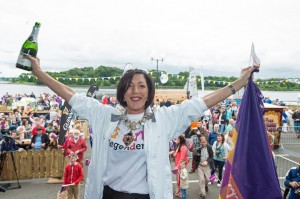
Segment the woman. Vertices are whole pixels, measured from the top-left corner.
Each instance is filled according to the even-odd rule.
[[[31,132],[32,128],[31,125],[30,125],[28,120],[26,119],[24,119],[23,122],[24,128],[25,126],[25,138],[27,139],[31,139]]]
[[[175,168],[179,169],[180,171],[180,166],[181,162],[185,162],[186,164],[187,165],[189,161],[188,158],[188,150],[185,137],[182,135],[180,135],[177,139],[177,148],[174,154],[173,155],[175,158]],[[181,197],[182,192],[181,194],[180,183],[180,172],[178,172],[176,178],[177,176],[177,185],[176,189],[177,189],[175,193],[176,196]]]
[[[183,103],[169,107],[170,108],[163,107],[159,109],[154,113],[149,110],[149,106],[153,102],[155,91],[153,82],[150,76],[141,70],[128,70],[122,77],[119,82],[117,90],[117,100],[127,111],[123,114],[114,107],[100,104],[97,100],[78,94],[71,88],[57,81],[41,70],[39,60],[30,56],[26,57],[32,62],[33,74],[51,89],[69,103],[77,114],[88,120],[94,131],[94,136],[91,161],[86,182],[85,195],[87,199],[93,198],[97,199],[130,198],[134,197],[155,199],[172,198],[172,187],[171,170],[168,156],[169,140],[178,136],[186,129],[191,122],[202,116],[204,111],[231,95],[241,88],[246,85],[251,74],[255,67],[248,67],[242,70],[241,74],[241,78],[235,81],[229,86],[222,88],[217,91],[205,96],[203,99],[194,99],[188,100]]]
[[[229,149],[229,145],[225,142],[225,138],[223,134],[218,134],[217,139],[217,141],[215,141],[212,148],[213,150],[213,154],[214,164],[215,168],[218,168],[218,180],[217,187],[221,187],[222,175],[224,165],[227,158]],[[214,171],[213,169],[212,174],[214,174],[215,170]]]

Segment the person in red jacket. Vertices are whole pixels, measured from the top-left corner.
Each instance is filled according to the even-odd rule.
[[[42,129],[42,134],[45,134],[46,132],[46,128],[43,126],[42,125],[40,122],[37,122],[35,127],[33,127],[31,134],[33,136],[37,134],[37,129],[40,128]]]
[[[73,132],[73,137],[68,141],[66,149],[68,154],[73,153],[77,154],[78,155],[78,159],[77,162],[79,162],[83,168],[83,153],[87,150],[87,146],[86,143],[84,139],[80,137],[80,131],[78,129],[74,129]]]
[[[69,164],[65,167],[64,176],[64,185],[67,187],[68,197],[70,199],[74,198],[77,199],[79,198],[79,184],[83,178],[84,176],[84,172],[82,166],[78,163],[76,162],[78,158],[77,154],[73,153],[72,152],[69,156]]]

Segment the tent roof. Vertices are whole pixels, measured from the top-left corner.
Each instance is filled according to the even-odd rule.
[[[264,103],[264,107],[267,108],[274,108],[283,109],[286,107],[284,106],[279,106],[272,104]]]

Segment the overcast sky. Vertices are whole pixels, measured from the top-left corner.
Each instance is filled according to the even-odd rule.
[[[135,67],[150,69],[156,69],[156,62],[151,61],[151,57],[165,59],[159,63],[159,69],[175,74],[181,71],[186,71],[190,65],[197,69],[203,68],[206,75],[238,76],[241,68],[249,65],[249,58],[252,42],[254,43],[256,52],[261,61],[261,72],[255,76],[260,78],[283,77],[300,77],[300,0],[253,0],[249,1],[235,0],[218,1],[210,0],[114,0],[97,0],[93,1],[73,0],[53,0],[49,1],[33,0],[22,1],[12,0],[0,0],[0,64],[2,76],[17,76],[23,71],[14,67],[22,44],[28,37],[36,20],[41,23],[41,27],[38,39],[39,45],[38,55],[41,61],[42,68],[47,71],[60,71],[76,67],[90,66],[97,67],[101,65],[123,67],[129,62]]]

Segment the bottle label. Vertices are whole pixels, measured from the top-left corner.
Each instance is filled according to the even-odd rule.
[[[21,65],[31,67],[31,61],[23,57],[27,54],[23,53],[20,53],[18,57],[17,63]]]

